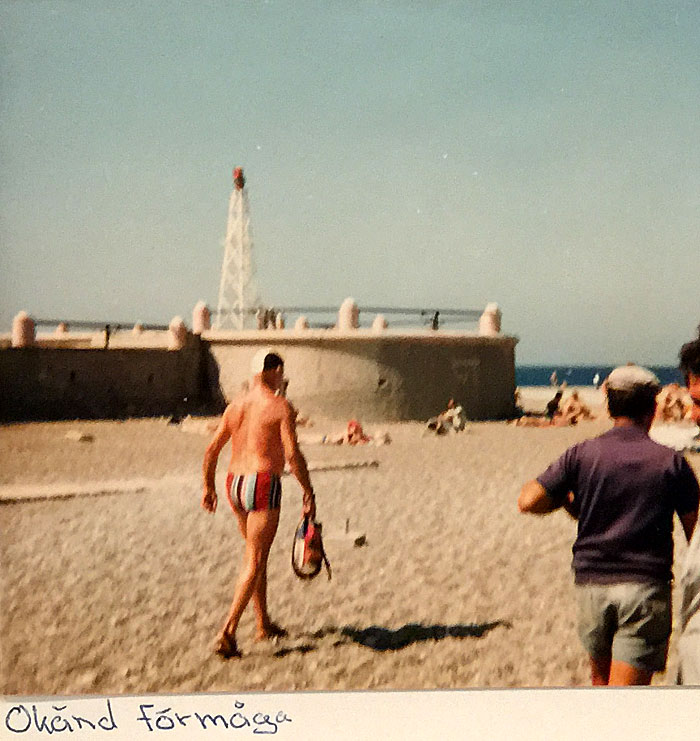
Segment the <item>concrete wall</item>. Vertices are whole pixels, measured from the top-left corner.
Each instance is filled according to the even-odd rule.
[[[514,350],[517,339],[510,337],[482,337],[465,333],[425,332],[395,334],[356,330],[347,333],[303,331],[299,332],[238,333],[227,336],[208,333],[205,337],[219,366],[221,387],[228,400],[236,395],[249,377],[250,359],[261,346],[269,345],[280,351],[285,360],[285,372],[290,381],[288,396],[303,413],[322,417],[344,419],[355,417],[365,421],[424,420],[442,410],[451,397],[462,404],[470,419],[496,419],[510,417],[514,412],[515,366]]]
[[[412,420],[424,420],[444,409],[450,397],[461,403],[470,419],[497,419],[513,416],[515,383],[514,338],[451,332],[378,333],[360,329],[346,332],[317,330],[205,333],[202,339],[190,336],[184,349],[171,351],[160,347],[60,347],[53,343],[25,348],[0,348],[0,420],[107,418],[223,411],[224,396],[230,401],[249,378],[250,359],[261,346],[273,346],[285,357],[285,372],[290,381],[288,396],[303,413],[322,418],[347,419],[354,417],[366,422]]]
[[[123,349],[90,349],[46,347],[0,348],[0,420],[9,421],[36,419],[95,418],[181,414],[193,410],[210,400],[205,349],[197,338],[193,338],[184,349],[176,351],[155,348]]]

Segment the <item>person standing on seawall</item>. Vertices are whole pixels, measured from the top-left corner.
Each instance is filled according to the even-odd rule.
[[[613,370],[606,382],[608,408],[614,427],[602,435],[572,446],[542,474],[523,486],[517,504],[522,513],[545,514],[563,506],[578,522],[577,536],[573,546],[573,566],[577,604],[579,637],[589,654],[592,685],[649,685],[654,672],[665,670],[671,626],[671,590],[673,551],[673,514],[678,512],[687,540],[691,538],[697,519],[700,487],[687,461],[678,453],[649,439],[648,432],[654,416],[660,384],[655,375],[640,366],[628,365]]]

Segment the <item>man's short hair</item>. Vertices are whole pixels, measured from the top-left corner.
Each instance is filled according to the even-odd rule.
[[[700,377],[700,337],[683,345],[679,353],[680,369],[687,383],[688,379],[691,374]]]
[[[251,375],[255,376],[265,371],[273,370],[284,365],[284,361],[280,354],[271,348],[261,348],[252,358],[250,369]]]
[[[661,387],[657,377],[650,370],[631,364],[614,369],[607,379],[607,400],[608,408],[611,418],[627,417],[639,422],[655,412],[656,399]]]
[[[607,403],[610,416],[614,418],[621,417],[626,417],[639,421],[654,413],[658,388],[648,386],[646,387],[639,387],[632,390],[624,390],[608,389],[607,394]]]
[[[273,352],[266,355],[263,361],[263,371],[273,370],[279,367],[284,365],[284,361],[279,354]]]

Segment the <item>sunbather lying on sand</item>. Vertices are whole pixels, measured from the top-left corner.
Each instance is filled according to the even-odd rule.
[[[450,399],[446,410],[442,412],[435,417],[429,419],[423,434],[425,435],[429,430],[438,435],[446,434],[450,432],[460,432],[466,427],[466,416],[461,405],[457,405],[453,399]]]
[[[593,415],[591,412],[590,408],[581,402],[577,391],[573,391],[569,397],[561,404],[560,409],[561,415],[570,420],[574,418],[578,421],[588,419],[593,419]]]
[[[657,405],[654,423],[668,423],[679,422],[685,419],[689,419],[692,405],[687,397],[687,392],[676,383],[672,383],[664,387],[657,398]]]
[[[549,418],[545,416],[529,415],[525,415],[510,422],[516,426],[535,427],[558,427],[571,426],[577,424],[577,417],[566,417],[560,413],[556,413],[553,417]]]
[[[305,436],[301,438],[301,442],[308,444],[350,445],[354,446],[358,445],[371,444],[378,446],[390,443],[391,439],[389,433],[380,431],[370,435],[365,433],[360,423],[356,420],[349,420],[345,433],[332,433],[309,436]]]

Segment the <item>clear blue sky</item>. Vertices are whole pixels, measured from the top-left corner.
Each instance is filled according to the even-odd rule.
[[[8,331],[14,314],[22,308],[39,317],[166,322],[177,313],[190,322],[192,306],[202,298],[215,308],[233,165],[245,167],[251,203],[257,277],[262,297],[272,304],[339,304],[347,295],[367,304],[479,308],[494,300],[502,307],[504,332],[520,335],[517,362],[674,363],[679,345],[691,337],[700,317],[700,4],[693,0],[378,1],[322,0],[219,1],[7,0],[0,5],[0,331]]]

